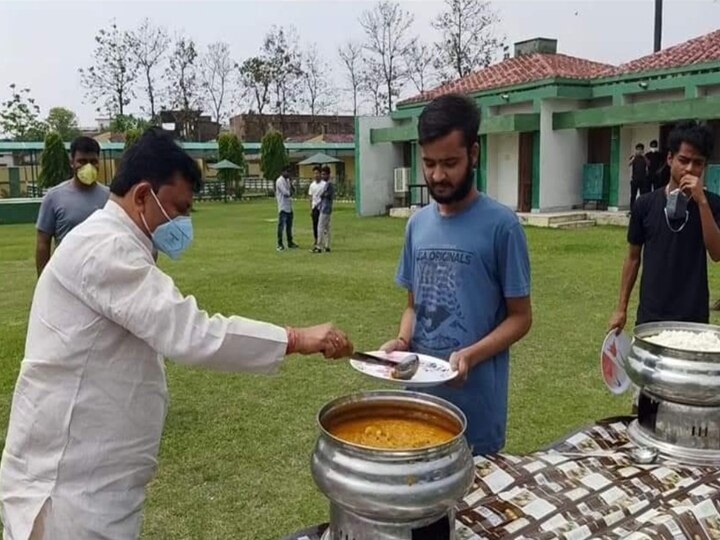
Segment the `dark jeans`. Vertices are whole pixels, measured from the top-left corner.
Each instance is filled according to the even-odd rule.
[[[640,195],[650,192],[650,186],[648,181],[642,182],[631,181],[631,193],[630,210],[632,211],[635,201],[640,193]]]
[[[312,217],[312,222],[315,245],[317,245],[318,237],[318,227],[320,212],[319,207],[317,207],[312,209],[311,213]]]
[[[293,212],[288,212],[280,211],[279,213],[277,233],[278,239],[278,246],[283,246],[283,229],[285,229],[287,238],[288,246],[293,244],[292,228],[293,222]]]

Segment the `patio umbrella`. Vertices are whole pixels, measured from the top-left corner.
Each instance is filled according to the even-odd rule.
[[[317,165],[335,163],[339,163],[343,161],[336,158],[320,152],[313,155],[300,162],[299,161],[299,165]]]
[[[218,170],[231,169],[243,169],[240,166],[228,160],[223,160],[215,164],[211,164],[207,167]]]
[[[208,165],[208,167],[217,170],[238,170],[242,169],[242,167],[230,161],[225,159],[217,163]],[[228,182],[224,181],[225,187],[223,197],[224,202],[227,202],[227,183]]]

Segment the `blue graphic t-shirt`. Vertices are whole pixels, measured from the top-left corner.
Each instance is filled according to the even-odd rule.
[[[414,294],[416,319],[411,349],[416,352],[446,359],[454,352],[476,343],[495,329],[506,317],[505,299],[530,296],[530,267],[525,234],[514,212],[485,195],[480,195],[466,210],[454,216],[441,216],[436,204],[429,205],[412,216],[406,228],[405,244],[396,279],[399,284]],[[507,413],[509,366],[509,352],[505,351],[477,365],[471,372],[465,385],[459,389],[443,386],[430,388],[425,391],[448,400],[462,409],[468,420],[467,439],[476,455],[498,452],[505,444]]]

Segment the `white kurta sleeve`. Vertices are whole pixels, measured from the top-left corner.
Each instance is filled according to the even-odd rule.
[[[201,366],[220,371],[239,371],[272,372],[284,357],[287,345],[287,333],[285,329],[271,324],[234,316],[228,317],[217,314],[212,316],[199,308],[194,297],[182,295],[170,277],[157,268],[145,254],[127,256],[128,248],[110,240],[110,245],[95,249],[82,264],[82,285],[78,292],[93,309],[126,329],[165,356],[179,363]]]

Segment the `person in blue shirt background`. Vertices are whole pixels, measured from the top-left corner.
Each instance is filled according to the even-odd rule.
[[[530,296],[530,265],[525,234],[514,212],[476,189],[474,172],[480,152],[477,137],[480,119],[479,111],[472,101],[461,95],[451,94],[437,98],[427,105],[419,118],[418,136],[426,185],[434,202],[415,213],[407,224],[404,247],[396,277],[397,283],[408,291],[408,304],[402,316],[398,337],[382,346],[385,351],[411,351],[448,360],[459,375],[450,384],[423,390],[452,402],[464,412],[468,421],[466,437],[475,455],[494,453],[503,449],[506,435],[509,367],[509,347],[527,334],[532,324],[532,312]]]

